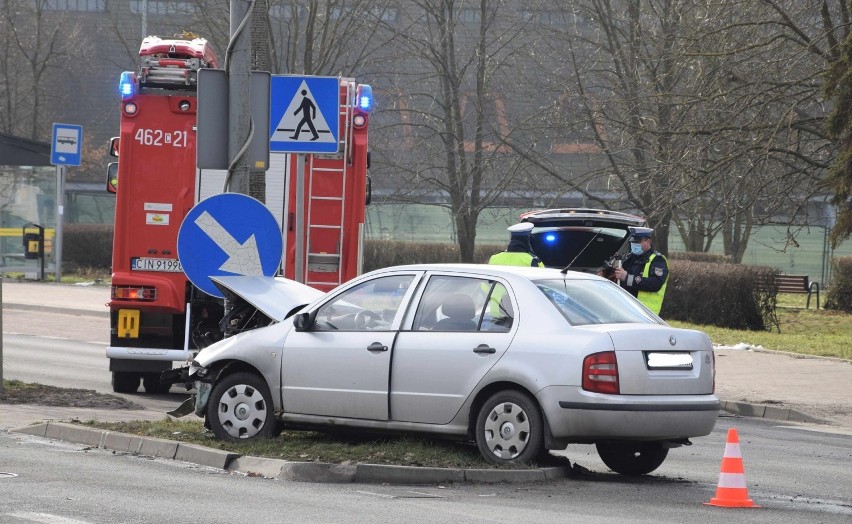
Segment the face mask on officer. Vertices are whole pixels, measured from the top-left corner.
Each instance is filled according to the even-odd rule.
[[[635,243],[631,242],[630,244],[631,252],[632,254],[636,255],[640,255],[644,252],[643,251],[641,243]]]

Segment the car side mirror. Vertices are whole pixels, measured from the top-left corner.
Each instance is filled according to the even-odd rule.
[[[107,181],[106,188],[108,192],[113,194],[117,193],[118,175],[118,162],[112,162],[108,164],[107,175]]]
[[[307,331],[312,321],[310,313],[304,312],[306,313],[299,313],[295,315],[293,322],[294,327],[296,331]]]
[[[110,156],[115,157],[119,157],[119,151],[120,137],[111,137],[109,145],[109,152]]]

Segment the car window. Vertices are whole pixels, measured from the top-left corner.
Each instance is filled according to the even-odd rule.
[[[313,329],[322,331],[333,330],[366,331],[385,330],[390,329],[404,296],[414,279],[414,275],[395,275],[376,278],[360,284],[345,291],[318,309]]]
[[[505,325],[512,325],[505,319],[514,315],[500,312],[499,301],[492,312],[490,298],[496,285],[502,290],[502,294],[506,295],[506,288],[499,284],[489,280],[476,278],[435,275],[430,278],[425,288],[415,315],[413,329],[419,331],[466,331],[491,330],[498,318],[503,320],[503,326],[494,328],[494,331],[508,330]],[[499,296],[494,299],[500,301]]]
[[[650,313],[643,308],[641,304],[611,282],[600,280],[569,280],[554,280],[536,281],[537,286],[568,321],[573,325],[603,324],[612,323],[657,323]]]
[[[490,294],[488,298],[488,307],[484,310],[483,319],[480,329],[482,331],[509,332],[514,322],[514,307],[510,296],[506,288],[501,283],[493,282],[493,286]]]

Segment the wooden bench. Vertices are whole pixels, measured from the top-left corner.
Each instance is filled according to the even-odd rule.
[[[809,308],[810,299],[812,294],[816,294],[816,308],[819,309],[819,284],[816,282],[810,282],[808,275],[789,275],[781,274],[774,277],[775,283],[780,293],[784,293],[807,294],[806,308]]]

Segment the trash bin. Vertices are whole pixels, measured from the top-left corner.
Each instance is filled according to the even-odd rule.
[[[38,259],[43,257],[44,253],[44,228],[35,224],[31,224],[23,227],[22,233],[23,237],[24,255],[24,259]],[[31,229],[33,228],[37,228],[37,232],[28,232],[27,229]]]

